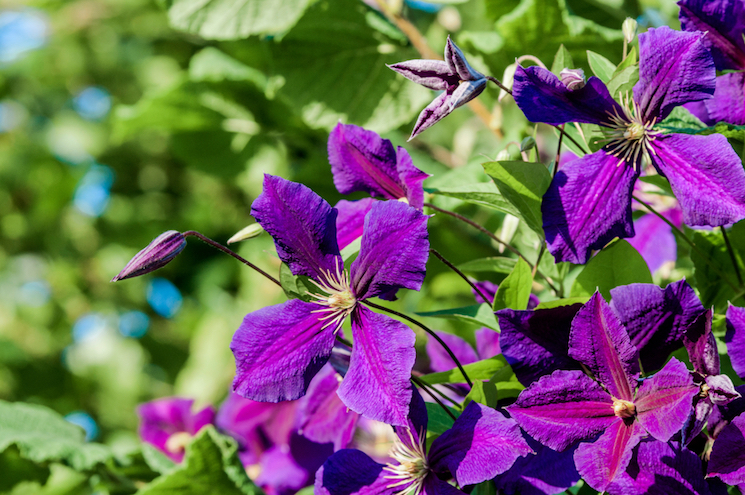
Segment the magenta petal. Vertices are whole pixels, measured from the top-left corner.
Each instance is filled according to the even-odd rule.
[[[589,301],[580,309],[572,322],[569,340],[569,356],[586,365],[600,383],[604,385],[613,397],[632,402],[638,373],[637,350],[631,343],[627,332],[611,308],[602,297],[599,292],[595,292]]]
[[[282,178],[265,174],[263,191],[252,204],[251,214],[264,229],[273,237],[278,255],[283,262],[287,263],[293,274],[323,279],[325,271],[336,272],[337,264],[342,262],[337,244],[335,223],[337,214],[328,203],[305,185],[288,181]]]
[[[221,406],[217,414],[215,423],[220,430],[225,432],[237,440],[242,451],[251,453],[243,455],[256,455],[256,450],[260,454],[265,446],[266,441],[263,437],[262,426],[278,413],[278,408],[295,403],[285,402],[280,404],[259,402],[244,398],[231,392]],[[253,463],[258,462],[258,457],[252,457]],[[290,436],[286,435],[283,441]],[[295,407],[291,406],[294,412]]]
[[[701,136],[678,134],[670,134],[657,138],[652,144],[653,150],[652,159],[657,169],[667,177],[683,211],[683,222],[690,226],[718,226],[734,223],[745,218],[745,172],[741,161],[724,136],[720,134]]]
[[[412,392],[411,401],[409,407],[407,422],[405,426],[393,428],[402,443],[410,447],[416,447],[417,451],[420,442],[426,435],[428,424],[428,415],[426,405],[417,388],[412,387]]]
[[[712,56],[703,41],[704,33],[675,31],[664,26],[639,34],[640,63],[639,68],[639,80],[633,88],[634,99],[639,106],[645,121],[650,121],[654,118],[660,121],[666,118],[674,107],[687,103],[707,99],[714,93],[716,73]]]
[[[339,396],[350,409],[372,419],[393,425],[402,426],[407,425],[409,408],[412,395],[410,377],[415,358],[415,333],[405,325],[387,316],[375,313],[364,307],[358,306],[352,314],[352,331],[354,342],[349,370],[338,391]]]
[[[460,486],[476,484],[493,478],[509,469],[518,457],[524,456],[532,452],[515,421],[507,418],[496,410],[472,401],[454,423],[453,427],[437,438],[432,444],[428,458],[432,470],[439,473],[449,472],[453,475]]]
[[[720,361],[715,338],[711,330],[712,318],[712,310],[708,310],[701,315],[695,323],[689,327],[684,335],[683,341],[689,355],[689,359],[695,371],[703,375],[718,375],[720,372]]]
[[[502,353],[500,343],[500,333],[488,328],[481,328],[475,331],[475,336],[477,353],[480,359],[485,359],[496,356]]]
[[[740,0],[679,0],[681,28],[686,31],[700,31],[706,33],[704,41],[710,48],[718,70],[738,70],[745,69],[745,42],[742,38],[742,34],[745,29],[745,4]]]
[[[628,426],[622,419],[616,418],[613,423],[594,443],[583,443],[579,445],[574,456],[576,466],[580,474],[587,484],[599,491],[605,491],[611,483],[615,479],[624,472],[632,457],[633,449],[639,442],[644,435],[644,428],[636,422],[631,422]]]
[[[355,259],[350,268],[352,283],[357,299],[361,300],[378,296],[399,288],[419,290],[424,279],[429,251],[427,223],[429,217],[405,203],[394,201],[375,202],[366,218],[359,256]]]
[[[685,365],[673,357],[661,371],[644,381],[638,389],[634,403],[636,407],[638,421],[653,437],[661,441],[666,442],[676,433],[681,430],[691,410],[692,399],[699,389],[694,383],[692,378]]]
[[[677,244],[671,226],[655,214],[649,213],[634,221],[635,235],[627,240],[642,256],[652,274],[667,262],[677,260]],[[680,227],[682,212],[678,209],[663,211],[663,216]]]
[[[476,290],[472,288],[472,292],[474,296],[476,303],[483,304],[481,303],[486,303],[492,306],[494,301],[494,298],[498,289],[498,285],[490,281],[475,281],[474,285],[479,289],[480,293],[476,291]],[[488,298],[486,300],[479,294],[481,293]]]
[[[737,125],[745,125],[745,73],[739,72],[737,73],[730,73],[717,77],[716,84],[716,89],[713,98],[704,101],[704,104],[710,118],[714,123],[719,122],[724,122]]]
[[[236,362],[236,374],[233,384],[233,390],[243,397],[265,402],[276,402],[296,399],[304,395],[310,381],[327,361],[334,345],[334,326],[320,320],[318,314],[313,312],[319,309],[317,305],[297,300],[291,300],[281,304],[264,308],[247,315],[233,337],[231,346]]]
[[[510,414],[527,433],[540,442],[555,450],[563,451],[577,441],[590,439],[605,429],[617,419],[613,411],[613,403],[610,395],[593,380],[580,371],[569,371],[557,370],[550,375],[542,377],[520,393],[516,402],[507,408]]]
[[[745,415],[740,415],[721,431],[714,442],[708,467],[708,475],[719,477],[724,482],[730,485],[737,485],[745,483]]]
[[[215,414],[214,409],[209,406],[197,412],[193,412],[193,399],[170,397],[155,400],[139,405],[136,412],[140,420],[139,435],[142,440],[152,445],[164,453],[174,461],[179,462],[183,459],[184,452],[182,444],[171,446],[168,441],[173,434],[184,433],[194,435],[205,426],[213,423]]]
[[[371,198],[365,198],[357,201],[340,200],[335,206],[338,212],[336,220],[337,240],[340,250],[346,247],[362,235],[364,227],[364,220],[366,215],[370,211],[375,200]]]
[[[443,332],[436,332],[437,334],[453,352],[460,363],[466,365],[478,361],[479,358],[471,345],[461,338],[455,335]],[[427,354],[430,359],[430,367],[433,372],[440,372],[450,370],[457,366],[441,344],[434,339],[428,339],[426,347]]]
[[[710,399],[707,397],[694,396],[693,401],[693,406],[685,423],[681,431],[681,440],[685,446],[688,444],[698,435],[702,432],[707,423],[713,409],[713,405]]]
[[[531,122],[539,122],[558,125],[568,122],[580,122],[608,126],[611,115],[618,114],[622,115],[622,109],[609,93],[604,83],[596,77],[590,77],[582,89],[570,90],[560,81],[558,77],[547,70],[536,66],[525,68],[518,65],[514,78],[513,95],[517,104]]]
[[[732,381],[727,375],[720,374],[706,376],[704,381],[709,388],[708,394],[710,399],[714,404],[721,405],[725,405],[741,397],[740,393],[736,389]]]
[[[397,164],[396,167],[399,178],[406,192],[406,199],[411,206],[419,210],[423,209],[424,196],[423,183],[430,175],[423,172],[413,165],[413,162],[408,152],[403,147],[398,147],[396,153]]]
[[[388,488],[391,483],[390,479],[385,477],[388,472],[384,470],[385,466],[377,463],[360,450],[344,449],[333,454],[316,473],[315,482],[315,495],[389,495],[394,493],[402,487]]]
[[[541,209],[543,216],[543,224],[549,249],[557,261],[568,261],[579,264],[586,263],[592,251],[603,247],[615,237],[626,238],[634,235],[631,207],[631,199],[634,183],[638,175],[632,167],[601,150],[563,165],[554,178],[543,198]]]
[[[745,378],[745,308],[736,307],[731,305],[727,309],[726,316],[727,332],[725,336],[725,340],[729,356],[731,360],[734,370],[740,378]]]

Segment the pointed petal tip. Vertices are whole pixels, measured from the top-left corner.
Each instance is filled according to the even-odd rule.
[[[186,245],[186,241],[183,234],[175,230],[171,230],[161,234],[157,237],[146,247],[137,253],[117,275],[110,280],[114,282],[143,275],[154,271],[166,265],[182,251]]]

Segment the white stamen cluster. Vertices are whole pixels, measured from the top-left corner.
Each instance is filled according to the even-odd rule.
[[[410,446],[398,440],[389,454],[398,464],[387,464],[384,469],[390,472],[385,478],[392,480],[392,484],[386,486],[386,488],[404,487],[399,491],[395,492],[395,495],[420,495],[423,490],[424,481],[429,471],[425,448],[425,435],[419,435],[419,440],[415,442],[411,430],[407,429],[410,441]]]
[[[649,122],[645,121],[639,106],[628,94],[621,96],[622,115],[616,110],[610,117],[612,124],[606,133],[609,137],[603,141],[608,141],[606,147],[607,153],[619,159],[618,165],[625,162],[640,170],[642,158],[649,162],[651,154],[656,154],[651,144],[660,133],[653,129],[656,122],[656,117]]]
[[[356,304],[356,298],[351,287],[349,274],[343,269],[343,265],[338,258],[337,260],[335,272],[328,270],[323,273],[323,279],[319,281],[310,281],[326,294],[309,293],[310,296],[316,299],[313,303],[324,306],[322,309],[314,310],[313,313],[329,313],[319,319],[328,321],[323,327],[324,329],[331,325],[335,326],[335,333],[340,328],[344,320],[352,311]]]

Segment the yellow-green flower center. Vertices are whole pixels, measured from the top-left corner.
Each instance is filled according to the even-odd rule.
[[[617,112],[610,116],[609,130],[604,131],[607,136],[605,148],[607,153],[620,159],[619,164],[626,162],[640,170],[642,160],[650,161],[650,155],[655,153],[651,144],[660,133],[652,128],[656,122],[656,117],[647,123],[644,118],[638,105],[627,95],[621,98],[621,112]]]
[[[636,413],[636,409],[634,404],[629,401],[613,398],[613,409],[614,413],[617,417],[625,419],[634,417]]]
[[[169,452],[173,454],[179,454],[183,452],[188,444],[191,442],[192,436],[190,433],[182,431],[172,434],[167,440],[165,444],[165,449]]]
[[[319,319],[329,321],[322,327],[325,328],[331,325],[335,325],[335,333],[340,328],[345,318],[351,313],[355,306],[357,301],[351,286],[349,275],[343,268],[343,263],[337,258],[336,268],[335,272],[327,271],[323,274],[323,278],[318,281],[310,281],[326,294],[312,293],[308,294],[315,299],[314,303],[324,307],[313,312],[318,313],[326,313],[327,314]]]
[[[419,442],[415,441],[410,429],[407,429],[410,441],[408,445],[398,439],[389,455],[397,462],[388,464],[383,468],[391,474],[384,476],[393,482],[385,488],[393,488],[402,487],[399,491],[395,492],[396,495],[418,495],[422,492],[425,479],[429,472],[429,468],[425,448],[425,437],[423,433],[419,436]]]

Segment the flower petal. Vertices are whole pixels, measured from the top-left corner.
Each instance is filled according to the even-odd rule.
[[[412,394],[408,412],[407,423],[402,427],[395,427],[393,428],[401,442],[410,447],[418,447],[423,439],[426,435],[428,424],[428,415],[426,405],[417,388],[411,387]]]
[[[718,226],[735,223],[745,217],[745,173],[741,160],[723,135],[717,134],[702,136],[679,134],[670,134],[657,138],[652,144],[653,149],[652,160],[658,171],[667,177],[683,211],[683,222],[690,226]]]
[[[475,331],[476,348],[479,359],[485,359],[496,356],[502,353],[500,343],[500,333],[488,328],[481,328]]]
[[[677,260],[677,245],[675,237],[669,224],[654,214],[648,213],[634,221],[635,236],[628,239],[629,243],[642,255],[652,274],[667,262]],[[667,211],[661,212],[664,217],[680,228],[682,216],[682,212],[678,207]]]
[[[691,325],[687,330],[683,337],[684,344],[687,350],[690,361],[695,371],[703,375],[718,375],[720,372],[720,361],[715,338],[711,330],[712,318],[712,310],[708,310],[699,317],[695,324]]]
[[[335,272],[337,265],[341,260],[337,243],[335,222],[337,213],[328,203],[305,185],[288,181],[282,178],[265,174],[263,191],[252,204],[251,214],[264,229],[273,237],[278,255],[283,262],[287,263],[293,274],[323,279],[325,271]]]
[[[487,81],[485,78],[474,81],[464,81],[459,84],[457,88],[453,91],[451,96],[448,100],[448,104],[450,105],[451,111],[467,103],[481,94],[487,86]]]
[[[480,79],[485,79],[483,75],[473,69],[467,61],[461,49],[451,40],[450,36],[448,36],[444,53],[444,57],[451,73],[456,73],[461,81],[470,81]]]
[[[418,59],[398,63],[386,66],[410,80],[427,88],[437,91],[443,91],[459,83],[460,78],[457,74],[452,72],[447,62],[438,60]]]
[[[374,204],[366,218],[359,256],[355,259],[350,268],[353,287],[358,300],[374,297],[399,288],[419,290],[424,279],[426,270],[426,263],[429,253],[429,245],[427,229],[428,216],[404,203],[391,201],[381,201]]]
[[[140,404],[136,411],[140,421],[138,432],[141,439],[157,448],[177,463],[182,461],[184,454],[183,449],[177,450],[170,448],[168,441],[172,435],[180,433],[195,434],[204,427],[214,422],[215,412],[212,407],[208,406],[197,412],[193,412],[193,399],[174,397],[167,397]]]
[[[568,356],[569,335],[572,320],[582,306],[580,303],[568,306],[560,306],[555,308],[523,311],[505,309],[497,312],[500,330],[499,341],[503,354],[521,383],[526,387],[542,376],[559,369],[579,369],[579,364]]]
[[[727,309],[726,316],[727,332],[725,336],[725,340],[729,356],[734,370],[740,378],[745,379],[745,308],[736,307],[731,305]]]
[[[440,473],[449,472],[453,475],[460,486],[476,484],[491,479],[504,472],[512,466],[516,459],[532,452],[515,421],[506,417],[497,411],[472,400],[456,420],[452,428],[434,440],[428,458],[431,470]]]
[[[464,495],[464,493],[446,481],[441,480],[437,476],[430,474],[425,478],[421,493],[421,495]]]
[[[679,17],[683,31],[700,31],[706,33],[704,41],[710,49],[718,70],[740,70],[745,69],[745,42],[742,38],[742,34],[745,29],[745,4],[740,0],[682,0],[677,3],[680,7]]]
[[[719,405],[725,405],[741,397],[740,393],[736,389],[732,381],[727,375],[720,374],[718,375],[710,375],[705,377],[705,383],[709,389],[708,392],[710,398],[713,403]]]
[[[623,110],[613,99],[604,83],[596,77],[590,77],[583,88],[571,91],[560,81],[558,77],[546,69],[535,66],[524,68],[518,65],[514,78],[513,95],[517,104],[529,121],[558,125],[569,122],[578,122],[609,126],[611,122],[610,116],[617,114],[623,115]]]
[[[451,96],[448,92],[443,92],[434,99],[419,115],[409,140],[412,139],[425,130],[438,122],[451,113],[453,109],[449,103]]]
[[[600,383],[604,385],[613,397],[632,402],[638,373],[637,349],[631,343],[627,332],[611,308],[602,297],[599,292],[595,292],[589,301],[580,309],[572,322],[569,338],[569,356],[586,365]]]
[[[616,420],[594,443],[581,443],[574,454],[575,464],[580,474],[587,484],[601,492],[606,490],[612,481],[624,472],[632,457],[633,449],[639,442],[644,435],[644,429],[636,422],[632,422],[628,426],[622,419],[616,418]]]
[[[461,338],[455,335],[444,332],[436,332],[437,334],[453,352],[460,363],[466,365],[478,361],[479,358],[471,345]],[[430,359],[430,367],[433,372],[439,372],[451,370],[456,367],[455,363],[441,344],[434,339],[427,339],[426,352]]]
[[[634,228],[632,222],[631,199],[634,183],[638,176],[633,167],[626,164],[601,150],[568,163],[560,168],[543,197],[541,208],[544,228],[549,249],[557,261],[568,261],[579,264],[586,263],[593,249],[600,249],[616,237],[624,238],[634,236]]]
[[[644,380],[637,392],[634,402],[639,423],[655,438],[661,441],[666,442],[682,428],[691,410],[692,399],[699,389],[694,383],[692,378],[685,365],[673,357],[663,369],[651,377]]]
[[[739,72],[737,73],[730,73],[717,77],[716,82],[716,88],[713,98],[703,101],[709,117],[713,123],[722,122],[738,125],[745,125],[745,73]]]
[[[693,406],[685,423],[681,431],[681,440],[684,445],[688,445],[694,438],[702,432],[707,423],[713,409],[713,405],[711,401],[708,397],[703,397],[697,395],[693,397]]]
[[[387,316],[375,313],[364,307],[357,306],[352,314],[352,331],[354,343],[349,370],[338,391],[339,396],[350,409],[369,418],[392,425],[407,426],[409,407],[412,395],[410,381],[410,376],[415,358],[415,333],[405,325]]]
[[[396,152],[397,162],[396,168],[399,178],[406,192],[406,199],[411,206],[421,211],[423,207],[424,198],[423,181],[427,179],[430,175],[423,172],[414,166],[410,155],[404,148],[398,147]]]
[[[582,372],[557,370],[550,375],[542,377],[520,393],[516,402],[506,408],[510,414],[527,433],[545,445],[555,450],[562,451],[578,441],[590,439],[608,427],[619,418],[614,415],[612,399],[609,394],[593,380]]]
[[[315,494],[320,495],[390,495],[402,487],[388,488],[392,481],[385,477],[386,473],[383,465],[377,463],[361,451],[350,449],[344,449],[333,454],[316,473],[315,484]]]
[[[230,346],[236,361],[236,373],[232,389],[241,396],[258,401],[273,402],[296,399],[304,395],[310,381],[326,362],[331,354],[335,339],[333,325],[322,328],[328,323],[319,319],[316,305],[295,299],[250,313],[245,317],[241,326],[234,335]]]
[[[664,26],[659,28],[653,28],[639,35],[640,62],[639,69],[639,80],[633,88],[634,100],[640,107],[644,121],[648,122],[653,119],[664,120],[670,113],[674,107],[687,103],[707,99],[714,93],[716,73],[712,56],[703,41],[704,33],[675,31]]]
[[[745,415],[740,415],[721,431],[714,442],[708,466],[708,475],[719,477],[724,482],[730,485],[740,484],[745,483]]]
[[[340,200],[335,206],[338,212],[336,221],[337,239],[340,251],[362,236],[364,226],[364,218],[371,209],[373,204],[376,200],[369,198],[365,198],[360,200],[354,201]]]
[[[506,495],[551,495],[561,493],[573,486],[579,481],[580,477],[575,467],[573,457],[574,449],[569,449],[563,452],[557,452],[529,438],[528,445],[536,452],[522,458],[518,458],[508,471],[498,476],[494,479],[498,493]]]

